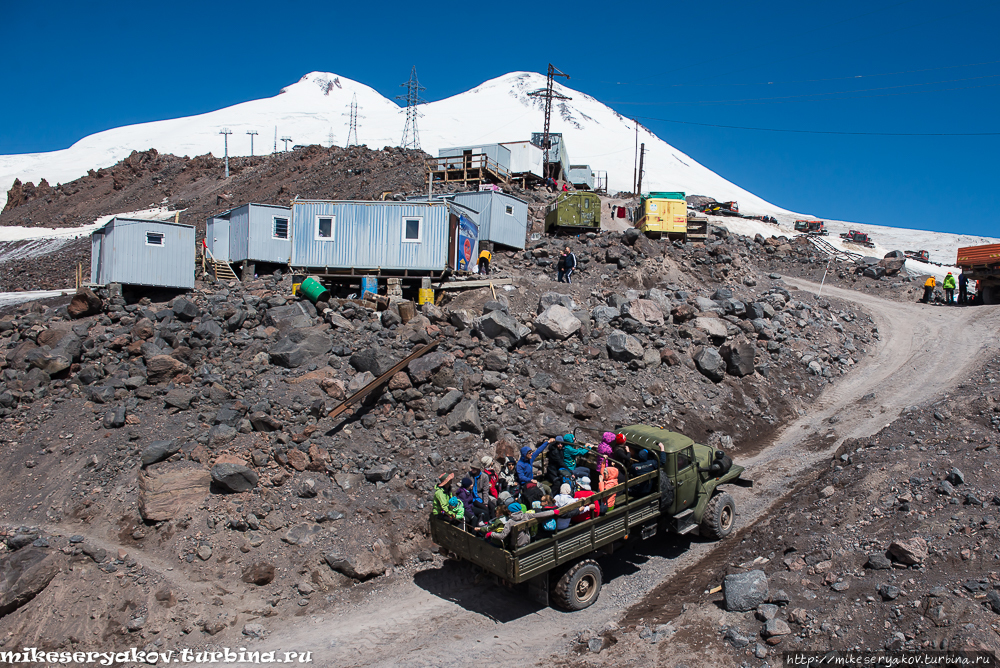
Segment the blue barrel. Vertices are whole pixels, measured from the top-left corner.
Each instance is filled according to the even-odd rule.
[[[375,297],[378,293],[378,281],[376,277],[364,276],[366,277],[362,277],[361,285],[362,299],[367,299],[367,293],[371,293]]]

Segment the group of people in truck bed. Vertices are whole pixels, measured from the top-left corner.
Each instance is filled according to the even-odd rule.
[[[614,509],[617,494],[590,502],[575,503],[617,486],[624,478],[625,469],[631,477],[654,470],[658,464],[648,451],[640,450],[634,458],[624,435],[605,431],[599,444],[578,444],[573,433],[551,438],[535,447],[522,446],[519,458],[503,457],[498,460],[485,456],[470,463],[468,471],[457,481],[454,473],[441,474],[435,489],[432,514],[461,527],[495,545],[512,548],[522,547],[535,538],[543,538]],[[544,470],[538,461],[543,452],[546,456]],[[528,527],[520,526],[533,518]]]

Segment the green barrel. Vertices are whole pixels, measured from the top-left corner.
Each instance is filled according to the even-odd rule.
[[[317,278],[310,276],[303,280],[300,287],[301,293],[314,304],[319,301],[324,301],[330,299],[330,293]]]

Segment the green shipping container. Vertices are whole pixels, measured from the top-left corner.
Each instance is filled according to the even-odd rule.
[[[579,192],[561,193],[553,203],[546,209],[545,224],[545,232],[549,233],[558,230],[570,232],[600,229],[601,203],[599,196],[590,192]]]

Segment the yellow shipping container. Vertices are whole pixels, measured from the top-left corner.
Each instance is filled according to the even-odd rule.
[[[655,236],[668,235],[687,235],[687,205],[685,200],[679,199],[643,198],[643,210],[638,225],[639,229],[644,233],[651,234]]]

